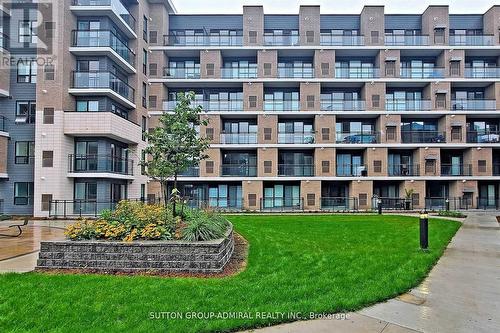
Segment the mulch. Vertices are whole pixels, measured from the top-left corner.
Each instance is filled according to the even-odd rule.
[[[83,274],[104,275],[127,276],[147,276],[170,277],[193,278],[219,278],[233,276],[238,274],[245,270],[247,264],[249,245],[247,240],[234,231],[234,240],[235,244],[233,254],[229,262],[225,266],[222,272],[214,273],[202,273],[180,272],[169,272],[147,271],[133,271],[129,272],[117,271],[110,271],[91,269],[42,269],[38,268],[34,270],[37,272],[52,274]]]

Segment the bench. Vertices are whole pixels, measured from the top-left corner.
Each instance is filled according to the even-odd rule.
[[[13,237],[13,238],[21,236],[23,232],[22,227],[27,226],[29,222],[28,218],[27,220],[26,218],[23,223],[23,224],[10,225],[8,228],[16,228],[18,229],[17,234],[14,235],[0,234],[0,236],[7,237]]]

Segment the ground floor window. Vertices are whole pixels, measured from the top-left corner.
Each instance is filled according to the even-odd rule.
[[[27,205],[32,203],[33,201],[34,183],[32,182],[18,182],[14,183],[14,205]]]

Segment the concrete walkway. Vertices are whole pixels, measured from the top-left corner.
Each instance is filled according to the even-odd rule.
[[[500,226],[496,219],[500,212],[473,212],[469,211],[463,225],[455,236],[442,257],[423,283],[406,294],[387,302],[378,304],[355,313],[350,313],[347,320],[318,320],[290,323],[252,331],[261,333],[284,332],[290,333],[309,332],[442,332],[500,332]]]

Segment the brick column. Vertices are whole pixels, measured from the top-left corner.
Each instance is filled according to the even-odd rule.
[[[260,201],[263,197],[263,185],[262,181],[252,180],[250,181],[243,181],[242,183],[243,203],[244,209],[255,211],[260,210]]]
[[[331,177],[335,176],[335,148],[328,148],[323,147],[319,148],[316,148],[314,153],[315,159],[315,175],[323,177]]]
[[[301,5],[299,11],[299,24],[300,44],[301,46],[310,45],[320,45],[320,6],[307,6]]]
[[[263,45],[264,21],[264,15],[263,6],[243,6],[243,46],[250,46]]]
[[[258,177],[277,177],[278,173],[278,148],[259,148],[257,152],[258,170]]]
[[[200,70],[201,78],[220,78],[221,76],[222,61],[221,50],[208,51],[210,50],[201,50],[200,53]]]
[[[360,31],[363,36],[365,41],[365,45],[384,45],[385,27],[385,23],[384,6],[364,6],[360,16]]]
[[[315,180],[307,181],[301,180],[301,196],[303,199],[304,210],[309,210],[316,211],[320,210],[321,202],[321,181]]]
[[[316,111],[320,110],[320,92],[321,90],[320,83],[302,82],[300,84],[300,105],[301,111]]]
[[[322,50],[315,50],[314,58],[314,62],[315,78],[333,78],[335,75],[335,50],[326,50],[320,49]]]
[[[275,144],[278,142],[277,137],[278,137],[277,133],[278,129],[278,117],[275,115],[264,115],[258,115],[258,144]]]
[[[449,45],[449,10],[448,6],[429,6],[422,15],[422,35],[429,35],[429,45]],[[435,39],[435,28],[444,28],[444,43],[438,43]]]

